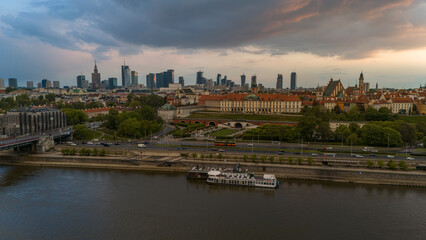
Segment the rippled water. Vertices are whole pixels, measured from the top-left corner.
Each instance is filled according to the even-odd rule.
[[[199,181],[187,181],[184,174],[151,174],[139,172],[13,167],[0,167],[0,239],[426,239],[426,190],[422,189],[310,182],[300,182],[282,181],[279,190],[251,189],[236,187],[211,186]]]

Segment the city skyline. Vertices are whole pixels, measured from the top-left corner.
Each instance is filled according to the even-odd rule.
[[[62,85],[75,85],[75,77],[81,72],[88,77],[93,70],[93,62],[95,58],[105,79],[113,77],[121,80],[120,67],[125,56],[129,66],[142,76],[154,72],[161,72],[174,68],[176,76],[184,76],[187,85],[195,83],[197,70],[203,70],[205,79],[216,79],[218,72],[238,83],[241,75],[257,75],[258,81],[266,87],[275,87],[277,73],[284,75],[284,88],[288,87],[288,77],[291,72],[297,72],[298,85],[304,87],[315,87],[326,83],[330,78],[341,79],[345,87],[356,82],[359,72],[363,71],[367,81],[391,88],[415,88],[426,83],[426,71],[423,66],[426,59],[426,18],[423,13],[426,9],[426,3],[419,1],[393,0],[389,1],[307,1],[297,0],[242,3],[238,1],[219,3],[201,1],[196,5],[184,1],[180,6],[168,1],[156,4],[133,2],[104,1],[100,3],[79,1],[19,1],[4,0],[0,4],[0,51],[4,53],[0,63],[0,79],[17,78],[21,87],[28,81],[37,82],[44,78],[60,81]],[[109,17],[115,10],[117,15],[129,16],[114,22]],[[187,12],[206,8],[208,13],[201,15],[192,15]],[[172,19],[165,14],[153,15],[144,8],[163,13],[171,11]],[[140,26],[141,31],[122,31],[134,26]],[[224,12],[214,17],[210,16],[216,11]],[[227,16],[227,12],[235,12],[232,17]],[[190,22],[201,22],[194,26]]]

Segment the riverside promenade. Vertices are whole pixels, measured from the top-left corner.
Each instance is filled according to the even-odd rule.
[[[0,153],[0,165],[34,166],[39,167],[105,169],[141,171],[170,172],[185,173],[194,166],[198,166],[220,168],[233,168],[238,162],[242,170],[256,173],[257,174],[274,174],[279,178],[283,179],[315,181],[327,181],[366,184],[388,185],[414,187],[426,187],[426,171],[409,170],[407,171],[360,167],[345,167],[325,166],[321,165],[319,161],[315,161],[312,165],[304,165],[290,164],[287,162],[276,162],[272,163],[260,162],[246,162],[241,159],[237,160],[231,156],[224,156],[223,159],[213,159],[185,157],[178,153],[170,152],[145,152],[137,155],[121,156],[64,156],[58,152],[35,154],[24,154]]]

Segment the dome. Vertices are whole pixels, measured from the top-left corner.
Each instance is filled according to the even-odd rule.
[[[243,99],[246,100],[259,101],[259,97],[256,95],[254,94],[252,94],[247,96]]]
[[[159,109],[164,110],[176,110],[176,107],[168,103],[165,104]]]

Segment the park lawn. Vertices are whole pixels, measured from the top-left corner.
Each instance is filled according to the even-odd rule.
[[[226,129],[221,129],[213,132],[212,131],[211,136],[218,137],[222,137],[227,136],[229,135],[237,132],[241,130],[232,129],[228,129],[224,128]]]
[[[234,114],[224,113],[204,112],[197,112],[193,113],[189,116],[186,118],[195,119],[219,119],[240,120],[254,120],[275,121],[300,121],[300,120],[302,116],[300,115],[269,115],[247,114]]]

